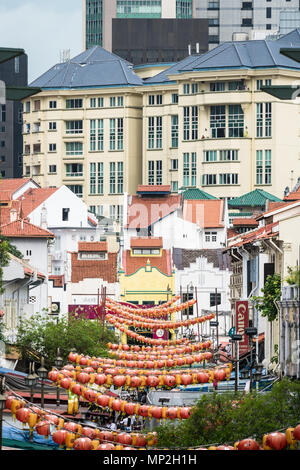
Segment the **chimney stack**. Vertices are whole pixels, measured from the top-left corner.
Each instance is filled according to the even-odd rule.
[[[17,220],[17,213],[16,209],[12,208],[10,211],[10,222],[13,222]]]

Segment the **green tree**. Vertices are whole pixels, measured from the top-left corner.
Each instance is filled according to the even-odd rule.
[[[91,356],[108,356],[107,345],[108,342],[116,342],[117,340],[113,332],[105,327],[103,331],[101,322],[84,319],[61,319],[57,321],[50,318],[46,315],[37,314],[28,319],[22,320],[19,327],[15,346],[20,350],[23,359],[32,359],[30,355],[30,351],[43,355],[48,366],[52,366],[57,353],[57,348],[60,348],[60,354],[66,362],[69,353],[71,349],[75,349],[79,353]]]
[[[253,296],[252,299],[257,309],[263,317],[267,317],[268,321],[273,321],[277,318],[278,312],[276,306],[276,301],[280,300],[281,292],[281,278],[279,274],[275,274],[267,276],[264,288],[262,290],[263,296]]]
[[[297,425],[300,421],[300,382],[294,382],[284,379],[273,386],[272,390],[266,393],[236,394],[231,393],[217,394],[205,394],[194,407],[190,418],[176,424],[172,423],[159,426],[155,429],[158,434],[158,447],[191,447],[203,445],[224,444],[232,444],[239,440],[250,437],[254,438],[261,442],[264,434]]]

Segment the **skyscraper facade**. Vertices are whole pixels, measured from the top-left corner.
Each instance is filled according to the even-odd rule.
[[[280,12],[286,10],[299,10],[299,0],[254,0],[250,1],[236,0],[195,0],[195,17],[200,18],[207,18],[209,21],[209,39],[210,49],[220,43],[227,41],[231,41],[233,37],[233,33],[245,33],[249,35],[252,30],[269,31],[276,31],[279,29],[280,17]]]
[[[112,18],[142,18],[147,19],[180,18],[184,19],[193,18],[194,12],[194,4],[195,0],[83,0],[83,26],[84,48],[87,49],[95,45],[99,45],[111,51],[112,43]]]

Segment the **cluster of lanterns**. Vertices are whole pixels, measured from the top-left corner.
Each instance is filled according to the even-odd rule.
[[[83,369],[69,365],[59,371],[55,370],[50,371],[48,375],[49,379],[64,388],[70,388],[73,380],[82,385],[87,385],[99,387],[111,387],[129,389],[139,389],[144,390],[145,388],[156,389],[162,388],[171,389],[180,386],[186,386],[194,384],[200,384],[212,382],[214,380],[221,381],[230,379],[232,368],[232,364],[221,367],[217,367],[214,369],[187,370],[183,371],[179,369],[162,371],[148,369],[148,371],[132,369],[108,368],[97,372],[91,367],[87,367]]]
[[[120,344],[108,343],[107,345],[111,352],[115,354],[119,353],[121,351],[127,352],[130,351],[137,352],[141,352],[147,354],[164,354],[168,355],[190,353],[195,351],[199,351],[210,348],[212,344],[210,340],[201,343],[197,343],[189,344],[185,346],[177,347],[172,346],[168,348],[161,346],[155,346],[153,347],[149,346],[145,346],[133,345],[129,346],[128,344]]]
[[[186,327],[193,325],[199,324],[212,319],[215,315],[212,313],[208,315],[190,319],[182,321],[168,321],[140,320],[125,318],[121,315],[116,317],[116,316],[107,313],[106,319],[111,323],[117,323],[121,325],[126,325],[144,329],[147,330],[154,330],[159,329],[174,330],[175,328]]]
[[[68,357],[70,362],[83,366],[89,366],[98,371],[102,368],[109,367],[134,368],[137,369],[159,369],[177,367],[189,366],[195,363],[208,362],[213,358],[212,352],[206,351],[205,352],[192,355],[173,355],[175,356],[160,355],[156,356],[139,354],[127,353],[124,354],[124,359],[95,358],[91,358],[87,356],[83,356],[75,353],[70,353]]]
[[[107,315],[106,318],[113,326],[127,335],[140,342],[155,345],[162,346],[169,346],[173,344],[178,344],[187,343],[186,339],[183,338],[175,340],[166,340],[149,338],[128,329],[127,324],[128,321],[124,322],[124,327],[122,322],[120,324],[120,320],[110,315]],[[201,323],[209,320],[213,319],[215,315],[213,313],[208,315],[193,319],[191,324]],[[160,327],[157,326],[153,329],[158,329],[163,328],[172,329],[176,328],[186,322],[167,322],[168,326]],[[146,329],[147,323],[141,323],[140,326]],[[133,321],[130,323],[128,323],[133,325]],[[137,324],[134,326],[138,326]]]
[[[180,306],[171,306],[181,298],[181,296],[177,295],[167,302],[158,306],[143,309],[139,308],[130,307],[126,305],[124,305],[109,298],[107,298],[106,303],[106,308],[112,312],[116,313],[120,312],[124,312],[131,313],[135,315],[138,315],[142,317],[153,318],[166,318],[167,315],[176,311],[180,311]]]
[[[27,406],[25,401],[13,395],[9,395],[6,400],[6,408],[10,410],[14,418],[23,423],[24,427],[28,426],[31,435],[35,429],[38,435],[44,436],[47,440],[51,435],[52,440],[62,448],[69,450],[126,450],[145,449],[153,447],[157,442],[156,433],[150,432],[145,435],[141,433],[130,433],[102,430],[78,424],[72,421],[66,421],[57,415],[34,406]]]

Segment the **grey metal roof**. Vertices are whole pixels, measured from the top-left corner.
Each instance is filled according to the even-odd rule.
[[[142,79],[135,74],[130,63],[98,46],[95,46],[64,63],[57,64],[30,84],[41,88],[78,88],[95,87],[118,86],[138,86],[143,84]]]
[[[300,47],[300,29],[296,29],[276,40],[260,40],[238,41],[225,42],[204,54],[198,55],[191,55],[166,70],[155,76],[144,81],[145,85],[159,83],[166,83],[170,81],[169,76],[187,72],[206,70],[229,69],[236,68],[240,69],[247,68],[253,69],[260,68],[287,68],[300,69],[300,64],[295,61],[284,56],[280,53],[280,49],[284,47]]]

